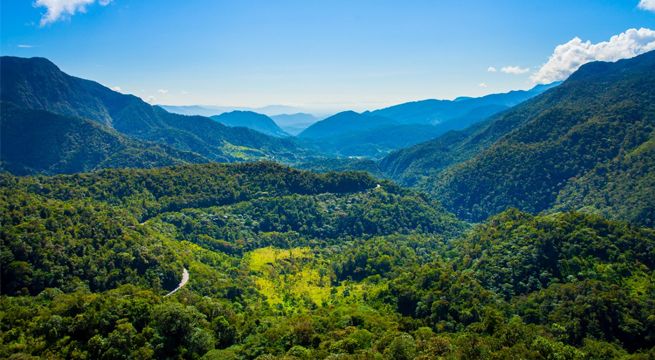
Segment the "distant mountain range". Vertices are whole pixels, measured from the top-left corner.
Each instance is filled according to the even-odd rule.
[[[292,135],[297,135],[311,125],[316,122],[320,120],[321,118],[311,114],[299,112],[299,113],[286,114],[282,114],[274,115],[270,116],[280,128],[281,128],[286,132]]]
[[[533,99],[466,129],[447,133],[431,141],[393,153],[381,161],[380,168],[387,175],[408,184],[417,184],[436,195],[450,211],[465,219],[477,221],[510,207],[532,212],[539,212],[553,208],[586,210],[650,226],[655,225],[655,167],[653,163],[655,145],[655,51],[637,57],[612,63],[596,62],[584,65],[562,84]]]
[[[560,81],[546,85],[538,85],[529,90],[520,90],[474,98],[470,97],[460,97],[453,100],[427,100],[405,103],[378,110],[371,112],[375,115],[386,117],[402,124],[418,124],[439,125],[445,130],[462,129],[527,100],[543,92],[560,84]]]
[[[306,109],[294,106],[282,105],[270,105],[262,107],[221,106],[207,105],[158,105],[171,113],[174,113],[184,115],[191,115],[210,116],[219,115],[226,112],[239,111],[250,111],[255,112],[269,116],[274,116],[282,114],[288,114],[305,113],[310,112]],[[321,111],[322,114],[325,111]]]
[[[273,137],[243,127],[227,127],[209,118],[198,116],[184,116],[170,113],[159,107],[150,105],[135,96],[115,92],[95,82],[67,75],[47,59],[35,58],[1,57],[0,62],[0,96],[2,102],[13,106],[3,106],[3,118],[20,119],[11,113],[21,110],[37,110],[59,115],[57,123],[66,128],[52,129],[52,134],[65,134],[70,127],[82,126],[78,119],[94,121],[103,128],[93,130],[94,134],[119,134],[126,139],[157,143],[163,149],[173,149],[177,152],[174,158],[193,162],[214,161],[226,162],[253,159],[270,159],[293,162],[298,156],[303,156],[303,151],[292,140]],[[20,168],[23,161],[20,153],[8,151],[7,147],[3,147],[2,164],[13,164],[14,168]],[[49,135],[36,128],[23,126],[24,138],[42,141],[51,141],[38,137]],[[68,165],[64,167],[55,166],[51,169],[65,169],[88,168],[91,163]],[[147,167],[160,162],[146,161],[132,165]],[[60,152],[63,156],[69,156],[68,152],[76,152],[75,148],[68,149],[62,148]],[[12,142],[4,131],[1,138],[3,143]],[[66,124],[64,118],[75,119],[76,125]],[[97,139],[109,140],[110,136],[98,136]],[[180,152],[196,153],[179,156]],[[112,148],[110,144],[95,145]],[[107,163],[99,160],[96,165]],[[112,137],[114,142],[118,141],[116,137]],[[32,168],[26,163],[25,168]]]
[[[502,94],[494,94],[478,98],[458,98],[454,100],[428,100],[406,103],[370,112],[359,113],[348,111],[331,116],[310,126],[298,135],[299,139],[312,140],[311,144],[319,151],[339,156],[379,157],[386,156],[389,152],[432,139],[448,131],[463,129],[535,96],[560,84],[555,83],[547,85],[540,85],[526,91],[513,91]]]
[[[232,127],[245,127],[271,136],[280,137],[286,137],[290,135],[285,132],[268,116],[250,111],[231,111],[233,112],[228,112],[218,115],[211,116],[212,119],[224,125]]]

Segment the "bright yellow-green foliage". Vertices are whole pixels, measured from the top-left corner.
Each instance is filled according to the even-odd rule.
[[[267,154],[258,149],[238,145],[234,145],[228,142],[224,142],[223,149],[225,153],[237,159],[244,161],[255,161],[262,158],[266,158]]]
[[[286,311],[300,312],[305,308],[311,308],[324,305],[348,298],[353,299],[359,298],[363,293],[364,285],[342,282],[333,286],[332,275],[327,262],[318,255],[313,254],[310,248],[305,247],[301,248],[281,249],[269,247],[254,250],[244,256],[244,262],[249,270],[257,289],[267,300],[268,304],[275,308],[282,309]]]
[[[248,254],[245,258],[250,270],[258,272],[262,271],[266,266],[273,265],[278,261],[287,260],[293,261],[305,259],[311,256],[309,248],[278,249],[271,247],[267,247],[263,248],[257,249]]]

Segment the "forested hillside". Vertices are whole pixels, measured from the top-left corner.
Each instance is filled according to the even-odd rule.
[[[410,183],[421,179],[423,187],[436,195],[446,207],[462,218],[477,221],[512,206],[531,212],[537,212],[551,208],[557,203],[559,191],[566,191],[561,197],[569,209],[621,207],[620,200],[630,196],[622,186],[605,188],[603,201],[592,194],[576,194],[574,189],[580,188],[592,178],[594,169],[612,168],[615,172],[634,167],[642,168],[638,181],[643,182],[652,177],[650,170],[643,166],[648,156],[637,158],[630,155],[633,151],[638,155],[640,146],[646,151],[655,126],[655,53],[651,52],[634,58],[613,63],[596,62],[585,65],[561,85],[484,123],[461,132],[450,133],[438,139],[392,155],[381,163],[381,168],[389,174]],[[634,196],[629,210],[606,213],[613,217],[631,220],[641,224],[651,224],[652,209],[648,185],[635,188],[643,191]],[[596,181],[596,186],[604,187],[603,181]],[[622,176],[617,172],[608,181]]]
[[[180,151],[193,152],[214,161],[225,162],[258,159],[271,159],[293,161],[304,153],[293,141],[269,136],[246,128],[231,128],[205,117],[197,116],[186,116],[170,113],[159,107],[149,105],[136,96],[122,94],[111,90],[95,82],[74,77],[64,73],[53,63],[43,58],[22,58],[5,56],[0,58],[0,96],[3,102],[13,104],[22,109],[35,110],[44,110],[59,115],[95,121],[131,138],[167,145]]]
[[[425,196],[361,173],[313,174],[270,163],[229,165],[209,164],[146,170],[126,169],[71,175],[24,177],[2,175],[1,212],[2,295],[0,299],[0,356],[71,358],[184,358],[231,359],[280,358],[318,359],[338,356],[342,358],[524,358],[547,359],[648,358],[655,343],[654,302],[655,231],[597,217],[571,213],[535,216],[511,210],[470,229]],[[173,296],[162,297],[179,282],[183,269],[189,269],[190,282]]]
[[[194,153],[176,150],[168,146],[129,138],[105,126],[93,121],[61,116],[46,111],[22,109],[10,103],[1,103],[0,113],[2,120],[0,124],[0,168],[15,174],[22,175],[42,173],[46,174],[69,173],[88,171],[104,168],[133,167],[146,168],[168,166],[177,164],[209,162],[208,159]]]

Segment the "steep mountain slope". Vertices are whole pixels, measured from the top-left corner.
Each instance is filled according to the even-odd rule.
[[[608,218],[619,218],[650,227],[655,227],[655,163],[655,136],[651,136],[649,140],[631,151],[620,155],[608,162],[601,163],[585,174],[568,182],[564,188],[559,192],[555,208],[557,210],[579,209],[588,212],[599,213]]]
[[[265,115],[249,111],[234,111],[212,116],[210,118],[224,125],[232,127],[245,127],[262,133],[268,135],[278,137],[286,137],[290,134],[285,133],[271,118]]]
[[[290,140],[273,138],[248,129],[226,127],[208,118],[197,116],[190,117],[169,113],[159,107],[152,106],[134,96],[117,93],[95,82],[73,77],[62,72],[51,62],[42,58],[33,58],[1,57],[0,62],[0,97],[3,102],[13,103],[22,108],[48,111],[61,115],[93,120],[110,127],[125,135],[140,139],[169,145],[180,150],[195,152],[212,160],[225,161],[254,158],[295,159],[298,147]]]
[[[388,176],[407,185],[414,185],[428,175],[437,173],[451,165],[467,160],[493,144],[496,141],[517,127],[529,115],[533,108],[527,104],[533,104],[537,108],[551,106],[553,99],[549,97],[539,97],[528,101],[525,106],[518,106],[510,111],[492,117],[486,120],[473,125],[463,130],[450,131],[432,140],[393,152],[380,161],[380,169]]]
[[[477,221],[511,206],[532,212],[542,211],[554,205],[559,192],[572,180],[585,174],[600,165],[632,151],[649,139],[655,126],[655,51],[631,59],[610,63],[595,62],[585,65],[561,85],[536,98],[467,131],[448,135],[452,142],[442,139],[420,146],[420,151],[435,147],[445,152],[446,156],[429,154],[430,158],[437,158],[435,169],[444,163],[440,158],[446,157],[445,166],[451,161],[473,156],[468,160],[453,166],[428,178],[423,185],[441,199],[447,208],[464,218]],[[394,169],[393,162],[402,157],[397,155],[385,161],[385,169]],[[451,150],[464,148],[463,155],[449,155]],[[401,166],[405,169],[411,168],[411,164]],[[422,165],[430,165],[423,158]]]
[[[0,103],[0,112],[2,120],[0,124],[0,169],[21,175],[39,173],[51,174],[80,172],[109,167],[137,167],[144,168],[166,166],[177,164],[207,162],[206,158],[193,153],[180,151],[164,145],[127,138],[114,130],[93,121],[61,116],[46,111],[22,109],[10,103]]]

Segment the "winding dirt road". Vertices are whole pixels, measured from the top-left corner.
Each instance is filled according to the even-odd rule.
[[[173,294],[179,290],[186,285],[189,280],[189,273],[187,269],[183,267],[183,271],[182,278],[178,286],[173,290],[164,296],[165,297],[167,297]]]

